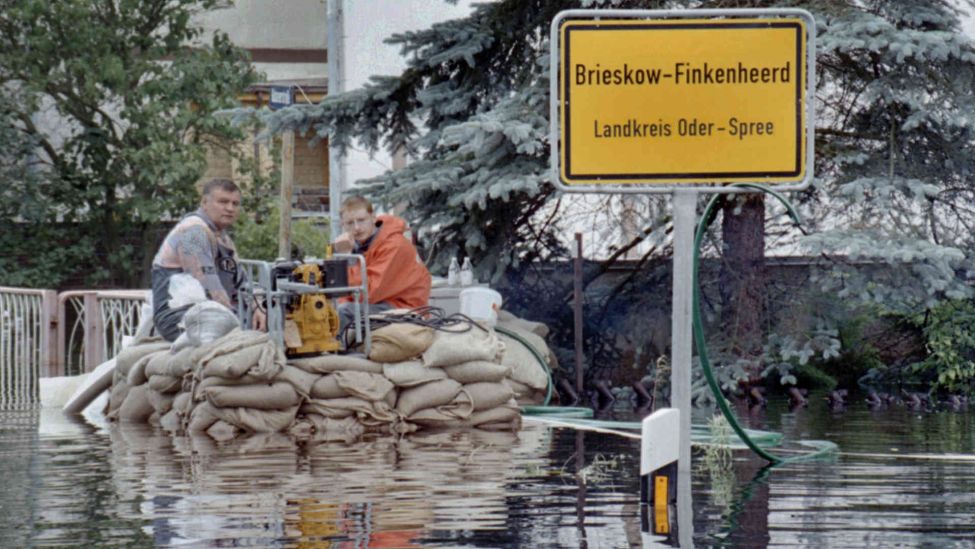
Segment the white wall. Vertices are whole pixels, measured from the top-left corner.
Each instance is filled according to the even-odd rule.
[[[236,0],[232,7],[219,9],[199,14],[195,20],[206,30],[218,29],[224,31],[237,46],[244,48],[268,48],[299,49],[326,48],[326,0]]]

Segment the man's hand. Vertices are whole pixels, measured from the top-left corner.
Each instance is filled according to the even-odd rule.
[[[266,314],[263,310],[259,309],[255,309],[252,315],[251,323],[252,329],[262,331],[266,331],[267,327],[267,321]]]
[[[347,233],[341,233],[332,244],[333,250],[336,253],[349,253],[353,250],[354,244],[352,237]]]

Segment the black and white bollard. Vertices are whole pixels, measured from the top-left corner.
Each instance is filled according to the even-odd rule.
[[[677,481],[680,444],[680,411],[672,408],[665,408],[655,412],[642,421],[641,452],[641,506],[644,532],[676,539],[674,524],[677,501]]]

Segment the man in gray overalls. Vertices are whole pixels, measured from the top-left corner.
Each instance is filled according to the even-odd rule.
[[[240,213],[241,192],[234,182],[226,179],[212,179],[204,185],[200,209],[185,216],[169,233],[154,258],[152,268],[153,316],[156,331],[168,341],[174,341],[179,335],[178,325],[190,305],[169,309],[169,281],[174,274],[187,273],[199,281],[210,299],[218,302],[236,312],[237,289],[242,281],[237,268],[237,257],[234,245],[226,230],[233,225]],[[255,309],[252,325],[255,329],[265,329],[266,315],[259,309]]]

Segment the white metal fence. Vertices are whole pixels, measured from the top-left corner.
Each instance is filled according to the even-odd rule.
[[[36,290],[0,287],[0,405],[7,407],[31,403],[36,400],[38,391],[38,379],[43,375],[51,375],[55,364],[54,341],[55,330],[53,325],[56,293],[50,290]]]
[[[58,298],[58,356],[60,360],[62,375],[75,375],[90,371],[106,360],[116,355],[121,348],[123,336],[134,335],[141,318],[141,307],[146,297],[146,290],[112,290],[108,291],[73,291],[61,293]]]
[[[0,405],[8,406],[35,402],[38,397],[38,378],[78,374],[90,371],[120,350],[123,337],[134,334],[141,318],[141,309],[147,294],[145,290],[70,291],[58,295],[55,291],[0,287]]]

